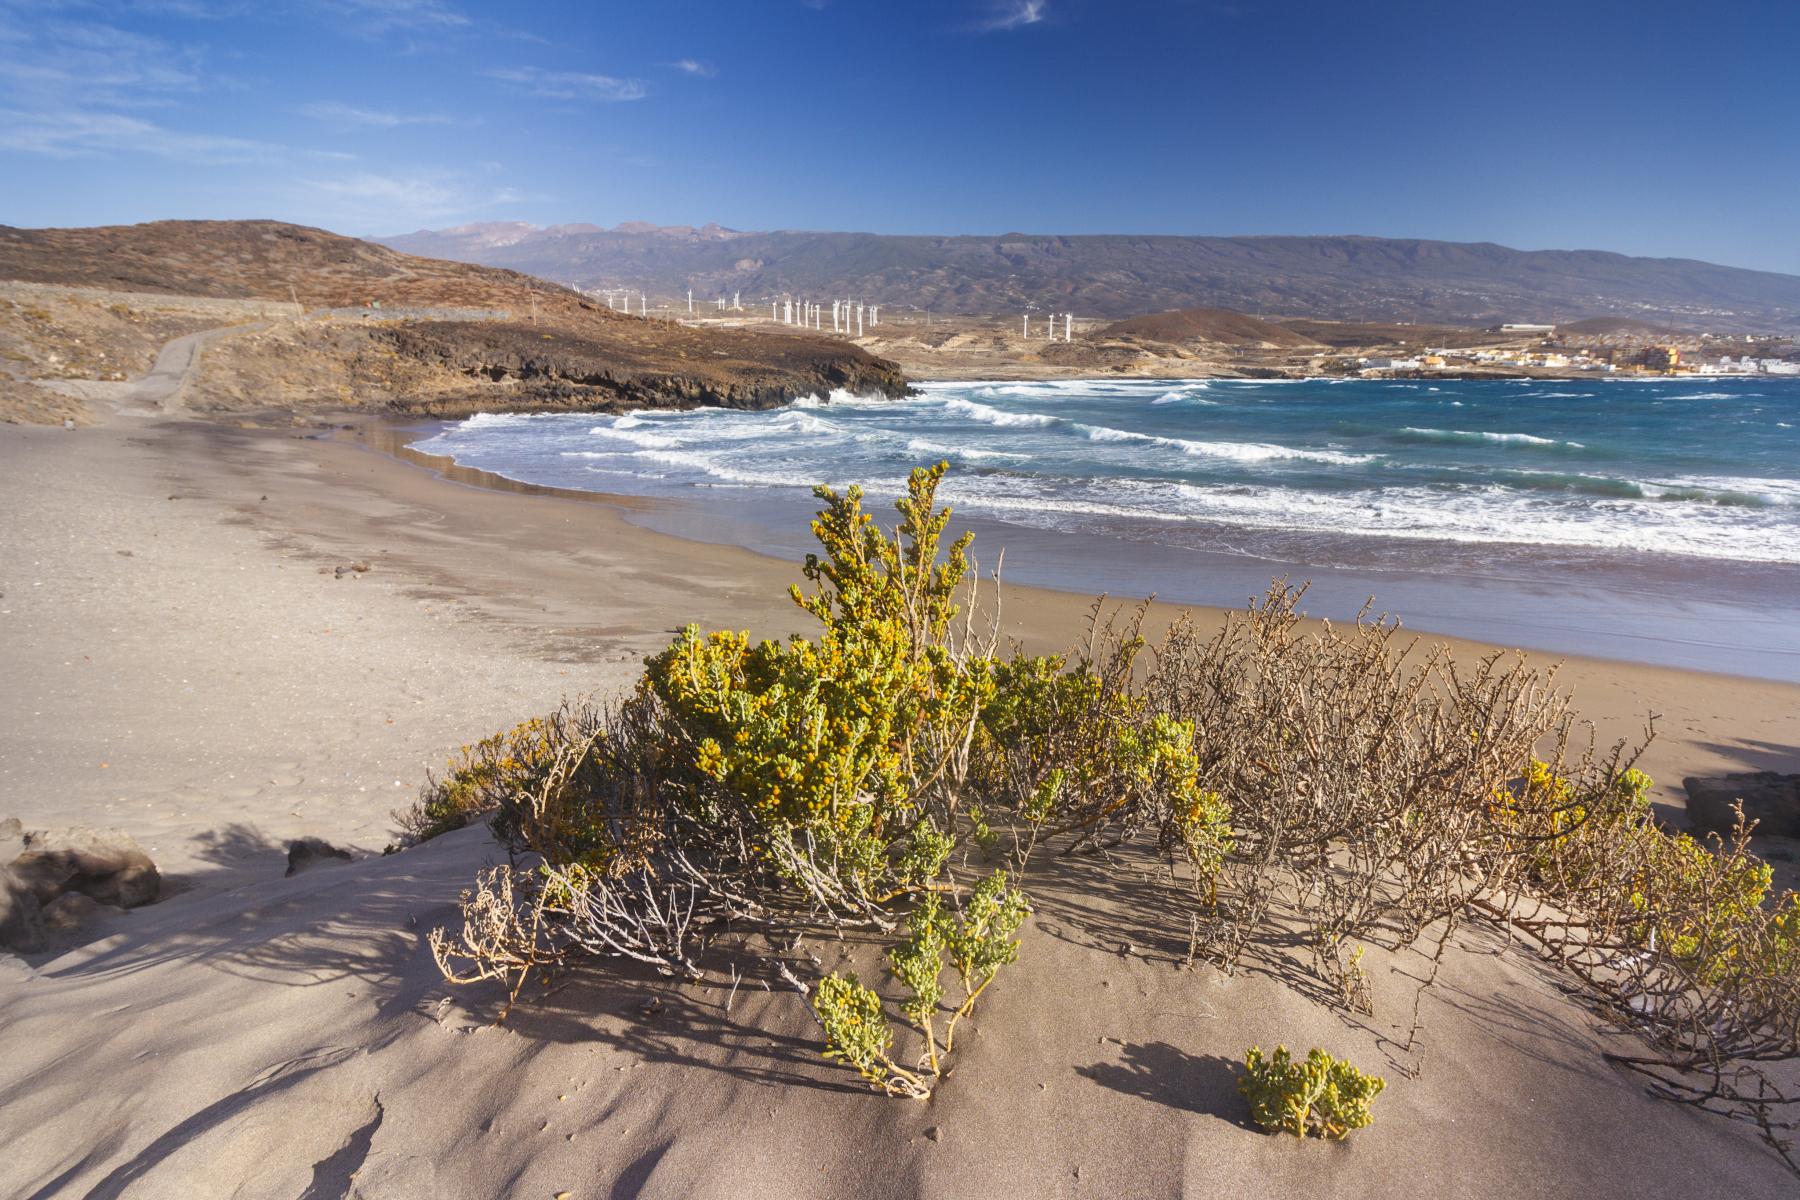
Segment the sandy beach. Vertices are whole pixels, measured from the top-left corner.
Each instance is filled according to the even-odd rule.
[[[1748,1130],[1653,1098],[1600,1057],[1610,1036],[1527,957],[1478,932],[1461,939],[1450,979],[1425,999],[1423,1046],[1397,1044],[1417,962],[1382,958],[1373,969],[1380,1019],[1342,1018],[1268,972],[1179,968],[1179,950],[1135,933],[1128,914],[1091,900],[1073,864],[1048,874],[1011,984],[997,991],[956,1071],[929,1106],[878,1099],[817,1056],[815,1030],[798,996],[747,982],[732,996],[631,971],[583,972],[528,992],[506,1028],[495,1028],[496,988],[446,989],[422,942],[496,846],[477,828],[384,858],[396,809],[457,746],[579,694],[616,697],[683,622],[779,635],[807,626],[781,593],[792,565],[644,531],[607,503],[477,486],[389,456],[355,433],[115,421],[90,429],[0,428],[0,494],[10,521],[0,568],[0,630],[9,685],[0,691],[0,818],[126,829],[171,878],[168,899],[84,931],[81,945],[0,963],[0,1193],[23,1196],[876,1195],[1289,1195],[1792,1195],[1793,1178]],[[1575,658],[1561,674],[1604,741],[1637,736],[1653,711],[1658,735],[1642,762],[1675,812],[1683,775],[1800,767],[1800,689],[1767,682]],[[1341,1147],[1250,1134],[1226,1062],[1276,1041],[1333,1046],[1389,1074],[1381,1122]],[[1009,587],[1005,630],[1039,649],[1068,644],[1079,631],[1087,597]],[[286,841],[310,834],[365,856],[284,879]],[[814,945],[825,969],[850,946]]]

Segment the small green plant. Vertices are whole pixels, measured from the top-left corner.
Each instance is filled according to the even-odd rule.
[[[1309,1132],[1328,1139],[1342,1139],[1352,1130],[1365,1127],[1372,1122],[1371,1104],[1384,1088],[1386,1082],[1314,1047],[1303,1062],[1295,1063],[1286,1048],[1280,1045],[1270,1057],[1254,1046],[1247,1052],[1240,1089],[1251,1105],[1253,1119],[1265,1129],[1305,1137]]]
[[[937,1022],[944,1000],[943,970],[947,959],[962,984],[963,1000],[952,1012],[944,1029],[943,1056],[952,1052],[957,1022],[967,1015],[1002,967],[1017,960],[1019,946],[1014,936],[1031,908],[1022,891],[1009,885],[1005,870],[998,870],[977,885],[961,913],[946,912],[940,893],[928,893],[910,913],[907,937],[889,950],[891,972],[908,990],[900,1009],[926,1040],[919,1074],[896,1067],[887,1053],[894,1040],[877,995],[852,977],[828,976],[813,997],[814,1010],[827,1036],[827,1058],[848,1063],[879,1089],[895,1095],[928,1097],[932,1081],[942,1076],[944,1066],[937,1039]]]
[[[920,1029],[926,1040],[928,1066],[935,1075],[940,1071],[935,1032],[936,1017],[943,997],[942,973],[944,952],[950,943],[951,925],[943,911],[940,897],[932,892],[913,911],[909,920],[909,936],[888,953],[894,976],[909,989],[909,996],[901,1005],[902,1011]]]
[[[949,936],[947,949],[966,996],[946,1026],[945,1051],[953,1049],[955,1024],[972,1010],[975,1003],[1002,966],[1011,964],[1018,958],[1019,944],[1013,937],[1031,908],[1022,891],[1008,887],[1007,872],[998,869],[975,888],[967,906]]]
[[[846,1063],[880,1090],[891,1095],[920,1099],[929,1098],[930,1088],[921,1076],[898,1066],[888,1054],[894,1038],[878,995],[860,982],[853,973],[846,976],[830,975],[821,980],[812,996],[812,1007],[826,1034],[825,1057]]]

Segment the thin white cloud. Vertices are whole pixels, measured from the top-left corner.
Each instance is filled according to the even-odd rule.
[[[487,184],[448,172],[416,172],[402,176],[365,172],[338,178],[302,179],[297,183],[305,194],[304,207],[312,218],[333,227],[368,231],[418,227],[481,216],[496,208],[517,205],[529,197],[511,186]]]
[[[998,32],[1014,30],[1039,23],[1045,19],[1048,9],[1048,0],[999,0],[990,5],[990,12],[975,25],[978,30],[986,32]]]
[[[35,104],[62,98],[78,101],[81,106],[139,107],[167,103],[172,95],[200,91],[214,83],[227,82],[203,69],[204,52],[198,48],[176,45],[100,23],[50,20],[5,27],[5,36],[0,38],[0,92],[17,103]]]
[[[642,80],[587,73],[549,71],[533,67],[521,68],[497,68],[483,72],[488,76],[533,95],[559,99],[604,102],[622,102],[640,100],[648,94],[646,84]]]
[[[455,123],[448,115],[429,113],[407,113],[361,107],[337,101],[320,101],[299,106],[295,111],[302,115],[321,121],[342,126],[358,126],[378,128],[393,128],[416,125],[442,125]]]
[[[472,23],[468,16],[439,0],[300,0],[300,7],[313,9],[322,14],[339,18],[343,21],[342,31],[354,34],[383,34],[398,31],[442,30],[469,27]]]
[[[235,164],[277,161],[293,156],[293,150],[249,139],[173,130],[127,114],[81,110],[38,112],[0,109],[0,151],[12,151],[64,158],[133,153],[198,164]]]
[[[669,64],[675,69],[687,74],[704,78],[712,78],[717,74],[716,69],[708,62],[691,58],[684,58]]]

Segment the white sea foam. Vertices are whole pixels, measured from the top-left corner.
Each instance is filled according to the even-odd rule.
[[[1151,435],[1105,426],[1078,424],[1073,426],[1093,442],[1143,442],[1177,450],[1186,455],[1249,462],[1262,462],[1284,460],[1308,461],[1345,465],[1369,462],[1378,456],[1337,451],[1292,448],[1276,444],[1194,440]]]
[[[1248,462],[1260,462],[1278,460],[1296,460],[1346,465],[1371,462],[1378,456],[1366,454],[1354,454],[1331,450],[1298,449],[1270,443],[1207,442],[1182,439],[1167,439],[1177,445],[1186,454],[1208,457],[1225,458]]]
[[[1205,390],[1206,384],[1201,384],[1167,392],[1152,401],[1152,405],[1159,406],[1177,404],[1208,406],[1216,406],[1218,402],[1199,394]]]
[[[824,400],[815,393],[801,397],[792,402],[791,408],[818,408],[822,407],[857,408],[868,408],[887,407],[905,404],[906,400],[898,400],[878,393],[860,394],[851,392],[846,389],[833,389]]]
[[[1560,445],[1577,449],[1586,448],[1583,442],[1565,441],[1522,433],[1510,432],[1448,430],[1407,426],[1401,429],[1402,433],[1433,440],[1474,442],[1479,441],[1548,446]]]
[[[951,398],[945,402],[946,410],[973,421],[1001,427],[1047,427],[1057,424],[1060,419],[1049,414],[1007,412],[979,403],[959,398]]]
[[[944,456],[974,461],[989,460],[1003,460],[1022,461],[1030,458],[1028,454],[948,445],[919,438],[910,438],[905,445],[908,453]]]
[[[1150,442],[1167,442],[1172,444],[1173,439],[1165,439],[1140,433],[1103,426],[1092,426],[1079,424],[1074,427],[1082,432],[1093,442],[1123,442],[1127,441]]]
[[[682,444],[679,439],[641,429],[647,422],[635,421],[628,427],[617,422],[609,426],[597,426],[589,429],[589,435],[620,440],[643,448],[673,448]]]
[[[809,486],[808,481],[797,479],[791,475],[779,475],[745,470],[721,463],[715,454],[693,451],[638,450],[633,452],[633,457],[658,464],[698,472],[711,479],[736,483],[775,487]]]
[[[480,430],[522,425],[535,421],[553,417],[558,414],[532,413],[495,413],[479,412],[465,419],[457,426],[457,430]]]
[[[1057,513],[1224,525],[1232,527],[1472,544],[1513,544],[1642,552],[1768,563],[1800,563],[1800,538],[1790,526],[1777,531],[1754,519],[1749,524],[1726,511],[1706,508],[1674,512],[1655,499],[1610,502],[1606,507],[1546,503],[1504,488],[1480,488],[1450,497],[1430,488],[1383,488],[1342,495],[1285,487],[1222,487],[1119,480],[1087,487],[1076,497],[987,494],[971,487],[956,498],[964,509],[992,508],[1012,514]]]

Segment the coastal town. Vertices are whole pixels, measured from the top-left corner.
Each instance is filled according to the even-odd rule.
[[[1375,377],[1388,372],[1449,371],[1492,368],[1637,376],[1800,376],[1800,360],[1777,356],[1777,349],[1792,349],[1791,344],[1745,335],[1740,339],[1664,335],[1666,340],[1642,341],[1619,335],[1609,337],[1546,325],[1506,324],[1493,331],[1498,335],[1533,339],[1530,343],[1481,348],[1431,347],[1416,355],[1375,355],[1354,359],[1354,367]]]

